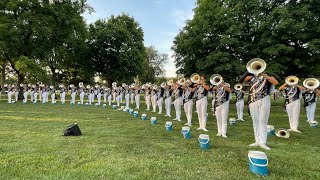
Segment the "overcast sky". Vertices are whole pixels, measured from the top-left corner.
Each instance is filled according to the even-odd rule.
[[[145,45],[147,46],[154,45],[159,52],[169,54],[170,60],[165,66],[166,74],[167,77],[172,77],[176,76],[175,72],[174,59],[171,58],[172,52],[170,49],[174,38],[178,33],[180,29],[184,26],[187,19],[192,19],[196,0],[88,0],[89,5],[94,8],[95,12],[91,14],[83,14],[88,23],[91,23],[100,18],[107,18],[113,15],[118,15],[124,12],[133,17],[140,25],[144,31],[144,35]]]

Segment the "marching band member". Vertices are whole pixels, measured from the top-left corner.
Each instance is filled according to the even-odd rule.
[[[123,103],[123,99],[124,89],[121,85],[120,88],[120,103],[122,104]]]
[[[0,83],[0,101],[1,99],[2,87]]]
[[[289,119],[290,128],[288,131],[300,132],[298,129],[299,122],[300,108],[300,103],[301,91],[305,90],[303,89],[305,88],[299,85],[298,84],[298,78],[294,76],[290,76],[286,78],[286,82],[279,88],[279,91],[284,91],[285,97],[285,108],[287,112]]]
[[[12,94],[13,88],[11,84],[9,84],[8,87],[7,93],[8,99],[8,103],[12,103]]]
[[[182,84],[176,83],[174,85],[174,90],[173,92],[175,99],[173,103],[175,108],[176,113],[176,117],[172,120],[176,120],[181,121],[181,108],[183,101],[183,99],[182,94],[183,96]]]
[[[193,88],[192,83],[190,80],[187,80],[185,84],[184,91],[183,100],[184,110],[186,114],[187,122],[185,125],[190,126],[192,125],[192,116],[193,100],[194,92],[191,91],[191,88]]]
[[[163,105],[163,101],[164,91],[166,89],[164,89],[166,85],[166,83],[162,83],[160,87],[160,91],[159,89],[157,96],[158,98],[157,103],[159,111],[158,114],[162,114]]]
[[[28,94],[29,86],[22,84],[19,85],[22,86],[23,90],[23,95],[24,99],[23,97],[23,103],[27,103],[27,98]]]
[[[32,102],[36,104],[37,102],[38,97],[37,99],[38,95],[39,89],[35,84],[34,89],[34,99],[33,97],[34,101]]]
[[[42,94],[41,93],[42,99],[42,103],[46,103],[46,88],[44,84],[41,84],[40,87],[40,91]]]
[[[31,84],[30,93],[31,102],[34,102],[34,97],[35,89],[35,85],[33,84],[32,86]]]
[[[319,82],[317,79],[313,78],[309,78],[304,80],[303,84],[305,88],[306,89],[302,92],[302,96],[304,101],[304,107],[306,112],[307,118],[307,122],[311,122],[316,120],[314,118],[315,116],[316,106],[317,96],[319,96],[320,91],[317,89],[315,89],[319,86]],[[310,84],[312,85],[309,85]]]
[[[76,95],[77,91],[75,86],[72,84],[69,85],[71,92],[71,99],[70,104],[75,104]]]
[[[156,112],[157,102],[157,85],[153,85],[151,92],[151,103],[153,108],[152,112]]]
[[[172,100],[172,96],[171,98],[173,90],[171,86],[173,84],[173,80],[169,80],[166,87],[165,98],[165,104],[166,114],[165,116],[171,117],[171,112]]]
[[[97,102],[98,100],[97,104],[100,105],[101,103],[101,95],[102,97],[100,86],[98,85],[97,84],[96,88]]]
[[[56,91],[54,87],[54,86],[51,85],[50,87],[51,97],[52,102],[50,103],[55,104],[56,102],[55,98],[56,92]]]
[[[139,85],[135,85],[134,89],[135,87],[134,95],[135,93],[135,97],[136,107],[135,109],[139,109],[140,107],[140,94],[141,90]]]
[[[87,99],[87,103],[90,104],[92,103],[90,102],[91,100],[91,95],[90,91],[91,87],[90,85],[87,85],[85,91],[86,91]]]
[[[95,88],[96,87],[92,86],[89,91],[90,95],[89,103],[91,106],[91,103],[94,103],[95,89]]]
[[[245,121],[243,119],[244,101],[244,96],[245,92],[242,89],[242,85],[240,84],[236,84],[233,89],[232,92],[235,93],[236,97],[236,101],[237,115],[238,116],[237,120],[241,121]]]
[[[85,91],[82,81],[81,83],[80,81],[78,90],[80,99],[80,104],[83,104],[84,100]]]
[[[127,85],[124,87],[124,90],[125,100],[126,108],[129,108],[130,99],[129,88]]]
[[[201,130],[208,131],[206,128],[206,117],[208,101],[207,100],[207,96],[209,88],[209,86],[205,84],[206,79],[204,75],[200,76],[197,74],[193,74],[191,77],[191,81],[194,83],[198,83],[196,84],[195,84],[195,88],[191,89],[193,90],[191,91],[196,93],[196,107],[199,121],[199,125],[200,127],[196,130]]]
[[[101,89],[101,94],[103,97],[103,102],[106,103],[107,101],[106,87],[104,86],[102,86]]]
[[[147,84],[144,90],[145,102],[146,102],[147,108],[146,110],[149,111],[150,109],[151,101],[150,103],[151,97],[150,96],[151,90],[148,84]]]
[[[256,58],[251,60],[247,63],[247,68],[248,72],[241,78],[240,77],[239,83],[242,83],[243,81],[248,82],[250,86],[249,97],[249,107],[251,116],[253,121],[253,125],[255,138],[255,142],[248,146],[259,146],[264,149],[269,150],[271,149],[266,145],[267,139],[267,126],[270,113],[270,98],[269,96],[273,88],[274,90],[274,85],[278,85],[278,81],[273,77],[263,73],[266,67],[266,63],[260,58]]]
[[[61,104],[65,104],[65,100],[66,90],[64,85],[62,84],[58,87],[60,87],[60,94]]]
[[[213,88],[215,99],[214,97],[215,102],[214,105],[215,115],[217,120],[217,124],[218,132],[217,136],[221,136],[227,138],[226,134],[227,130],[227,125],[229,106],[229,94],[233,92],[232,91],[222,80],[222,76],[218,75],[216,75],[221,77],[218,77],[216,78],[221,79],[219,83],[215,86]]]
[[[134,102],[134,89],[133,84],[132,84],[129,89],[129,92],[131,100],[131,104],[135,103]]]
[[[15,102],[16,101],[18,101],[19,93],[20,89],[18,85],[15,84],[14,87]]]
[[[121,88],[119,87],[118,86],[115,90],[116,94],[116,98],[117,106],[120,106],[121,96]]]
[[[111,107],[112,103],[111,105],[112,101],[111,103],[112,99],[111,89],[107,87],[106,92],[108,98],[108,102]]]

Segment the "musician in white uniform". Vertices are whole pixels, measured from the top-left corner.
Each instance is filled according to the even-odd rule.
[[[184,90],[183,101],[184,110],[186,114],[187,122],[185,125],[190,126],[192,125],[192,121],[193,105],[193,100],[194,92],[191,91],[191,88],[193,88],[193,85],[191,81],[189,80],[187,80],[185,84]]]
[[[36,104],[37,102],[38,97],[39,87],[38,88],[35,84],[34,94],[34,98],[32,99],[34,99],[33,103]]]
[[[171,85],[168,84],[166,87],[165,96],[165,104],[166,114],[165,116],[171,117],[171,113],[172,99],[172,94],[173,90],[171,86]]]
[[[215,92],[213,96],[215,96],[215,100],[214,107],[215,115],[217,120],[217,124],[218,132],[217,136],[221,136],[227,138],[226,134],[227,130],[227,125],[229,106],[229,99],[230,93],[233,91],[223,82],[222,82],[217,86],[213,87],[213,91]]]
[[[99,85],[97,85],[95,91],[97,98],[97,102],[98,100],[97,105],[100,105],[101,104],[101,100],[102,94],[101,93],[101,89]]]
[[[65,104],[66,89],[64,85],[60,85],[60,96],[61,104]]]
[[[176,117],[173,120],[181,121],[181,108],[183,103],[183,99],[182,94],[183,96],[183,91],[182,86],[177,83],[174,84],[174,89],[173,94],[175,98],[174,102],[173,102],[175,109],[176,113]]]
[[[136,85],[135,88],[134,92],[135,96],[135,98],[136,108],[134,109],[139,109],[140,107],[140,94],[141,90],[139,85]]]
[[[156,112],[157,102],[157,87],[155,84],[152,88],[151,93],[151,100],[152,108],[153,108],[152,112]]]
[[[107,87],[106,90],[106,92],[108,100],[108,103],[111,107],[112,103],[112,93],[111,89]]]
[[[304,107],[306,112],[307,118],[307,122],[310,122],[315,121],[315,113],[316,109],[317,95],[319,96],[319,91],[316,89],[306,89],[302,92],[302,96],[304,101]]]
[[[236,102],[237,116],[238,118],[236,119],[240,121],[244,121],[243,118],[244,102],[244,96],[245,92],[242,89],[242,85],[237,84],[236,86],[235,84],[235,89],[232,90],[232,91],[236,96]]]
[[[70,85],[71,95],[71,99],[70,104],[74,104],[73,105],[75,104],[77,91],[76,86],[75,88],[74,84],[70,84],[69,87]]]
[[[116,93],[116,98],[117,106],[120,106],[121,96],[121,87],[116,87],[115,91]]]
[[[300,112],[300,103],[301,91],[305,88],[297,84],[288,86],[290,85],[286,84],[288,83],[284,83],[279,89],[279,91],[284,91],[285,99],[285,105],[284,105],[288,115],[289,120],[290,128],[288,131],[300,132],[298,129]]]
[[[264,73],[258,73],[264,70],[264,68],[260,68],[260,71],[255,70],[251,70],[252,73],[253,71],[256,75],[246,73],[238,82],[242,83],[242,81],[248,82],[250,86],[249,97],[249,108],[251,116],[253,121],[253,125],[255,138],[255,142],[248,146],[259,146],[264,149],[269,150],[271,149],[266,145],[267,139],[267,129],[268,121],[270,113],[270,108],[271,104],[269,95],[272,93],[272,89],[274,89],[274,85],[278,85],[278,81],[275,78]],[[252,67],[255,62],[263,61],[262,59],[256,58],[248,62],[249,65],[246,67]]]
[[[27,103],[27,99],[29,88],[29,86],[21,84],[20,86],[24,87],[23,88],[23,95],[24,99],[23,97],[23,103]]]
[[[134,88],[132,84],[129,89],[130,98],[131,100],[131,104],[134,104],[134,97],[135,99],[134,94]]]
[[[83,83],[79,83],[79,88],[78,89],[80,100],[80,104],[83,104],[84,100],[85,90],[83,86]]]
[[[15,102],[16,101],[18,101],[19,93],[20,89],[18,85],[15,84],[14,87]]]
[[[107,97],[106,88],[107,87],[103,86],[101,88],[101,94],[103,97],[103,102],[105,105],[107,101]]]
[[[55,97],[56,95],[56,91],[53,85],[50,86],[51,98],[51,103],[54,104],[56,103]]]
[[[125,100],[126,108],[129,108],[130,100],[129,86],[128,88],[127,84],[124,88],[124,92]]]
[[[144,90],[145,101],[146,103],[147,109],[145,110],[149,111],[150,109],[151,102],[149,101],[151,101],[151,97],[150,92],[151,94],[151,88],[150,87],[146,85],[145,89]]]
[[[158,114],[162,114],[163,104],[163,99],[165,88],[164,90],[165,85],[164,83],[164,86],[162,85],[159,90],[157,94],[158,99],[157,102],[158,107],[159,111]]]
[[[12,93],[14,92],[12,92],[14,88],[10,83],[7,87],[7,93],[8,99],[8,103],[12,103]]]

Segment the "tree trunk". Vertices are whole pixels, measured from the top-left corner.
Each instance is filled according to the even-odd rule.
[[[4,90],[5,79],[6,81],[6,76],[5,71],[6,63],[3,63],[2,66],[1,77],[1,81],[2,93],[4,93],[5,89]]]
[[[19,100],[23,100],[23,87],[20,87],[20,85],[22,83],[24,83],[25,76],[20,74],[18,74],[18,84],[17,84],[20,88],[19,93],[18,101]]]
[[[52,85],[55,86],[56,84],[56,74],[53,70],[52,72]]]

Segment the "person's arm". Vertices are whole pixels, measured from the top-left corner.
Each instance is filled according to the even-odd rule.
[[[300,91],[305,91],[307,89],[305,87],[298,85],[296,86],[298,87]]]
[[[280,91],[284,90],[287,85],[285,82],[281,87],[280,85],[279,91]]]
[[[201,83],[201,84],[204,88],[205,89],[208,91],[209,91],[210,87],[204,83]]]
[[[242,81],[247,83],[251,80],[253,76],[248,76],[243,80],[245,81]]]
[[[227,92],[232,93],[232,90],[227,86],[223,83],[220,84]]]
[[[268,75],[263,73],[262,75],[265,79],[266,77],[266,81],[267,80],[274,85],[278,85],[278,81],[272,76],[268,76]]]

